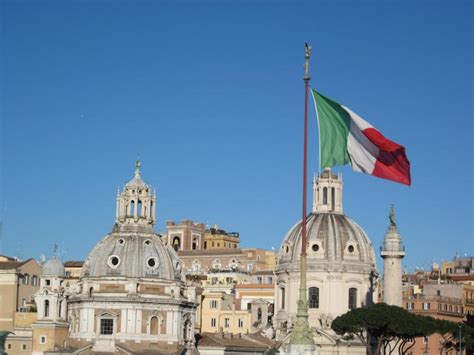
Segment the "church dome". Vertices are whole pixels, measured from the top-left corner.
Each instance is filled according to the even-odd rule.
[[[171,280],[180,279],[180,266],[178,258],[174,250],[170,247],[164,244],[159,235],[154,233],[130,232],[120,232],[116,231],[108,235],[96,245],[85,261],[81,276],[84,277],[97,277],[118,276],[132,278],[157,278]]]
[[[54,256],[46,262],[42,267],[42,275],[45,276],[49,276],[64,277],[65,275],[65,271],[63,263],[55,256]]]
[[[117,195],[115,222],[113,231],[100,241],[91,252],[85,261],[81,276],[86,277],[103,277],[156,278],[171,280],[180,279],[181,265],[175,251],[169,246],[165,245],[160,236],[154,232],[153,227],[155,223],[156,196],[152,195],[150,186],[145,183],[141,177],[139,160],[137,161],[134,179],[127,183],[123,191]]]
[[[374,268],[376,261],[373,245],[365,232],[356,222],[344,215],[342,207],[342,176],[334,174],[330,170],[326,170],[313,179],[313,209],[307,220],[307,262],[325,262],[338,264],[342,262],[363,264]],[[279,254],[279,264],[291,263],[300,259],[302,234],[300,220],[287,233],[282,243]]]
[[[361,227],[352,220],[343,214],[331,213],[313,213],[307,217],[307,249],[308,261],[317,260],[335,262],[361,262],[375,267],[375,254],[373,246],[368,237]],[[280,263],[291,262],[299,259],[301,250],[301,221],[300,221],[290,229],[283,241],[279,256]]]

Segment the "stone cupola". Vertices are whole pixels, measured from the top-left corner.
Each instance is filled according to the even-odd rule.
[[[126,226],[153,226],[156,222],[156,194],[151,192],[151,186],[145,183],[141,176],[140,168],[141,164],[139,160],[137,160],[135,174],[132,180],[129,181],[125,186],[122,192],[117,191],[116,214],[115,222],[119,227]]]
[[[343,214],[342,195],[343,185],[342,178],[342,174],[338,174],[332,173],[331,169],[327,168],[324,171],[313,178],[313,204],[312,213],[330,213]]]

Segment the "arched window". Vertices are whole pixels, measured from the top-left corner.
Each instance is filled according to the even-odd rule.
[[[141,216],[140,217],[142,216],[142,201],[140,200],[138,200],[137,209],[137,216]]]
[[[180,248],[180,239],[179,237],[175,237],[174,236],[172,245],[175,251],[178,251]]]
[[[30,277],[29,274],[26,273],[25,275],[24,273],[23,284],[28,285],[30,281]]]
[[[328,190],[327,192],[327,187],[324,187],[323,190],[323,205],[327,205],[327,198],[328,196],[327,197]]]
[[[193,238],[192,246],[192,250],[196,250],[198,247],[198,240],[197,238]]]
[[[32,278],[32,286],[37,286],[38,284],[38,277],[35,275],[33,275]]]
[[[158,317],[154,316],[150,319],[150,334],[153,335],[158,335],[159,333],[159,324]]]
[[[129,216],[133,217],[134,216],[135,206],[135,201],[132,200],[129,205]]]
[[[317,287],[310,287],[309,290],[309,308],[311,308],[315,309],[319,308],[319,288]]]
[[[49,317],[49,300],[45,300],[44,303],[44,317]]]
[[[93,295],[93,287],[90,287],[89,290],[89,297],[92,297]]]
[[[357,289],[355,288],[349,288],[348,297],[348,308],[351,310],[357,308]]]
[[[331,210],[334,210],[335,208],[335,189],[333,186],[331,189]]]

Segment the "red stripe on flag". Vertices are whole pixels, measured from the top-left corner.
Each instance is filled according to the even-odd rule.
[[[372,175],[404,184],[411,185],[410,167],[410,163],[406,155],[404,147],[386,138],[374,128],[370,128],[363,130],[364,135],[374,144],[380,149],[379,155],[376,162]]]

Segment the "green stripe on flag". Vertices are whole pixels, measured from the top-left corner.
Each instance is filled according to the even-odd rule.
[[[350,163],[350,158],[347,149],[347,141],[350,129],[350,124],[351,120],[349,114],[336,102],[320,94],[316,90],[312,89],[313,96],[317,110],[319,122],[320,150],[320,164],[322,168],[331,167],[337,165],[344,165]]]

